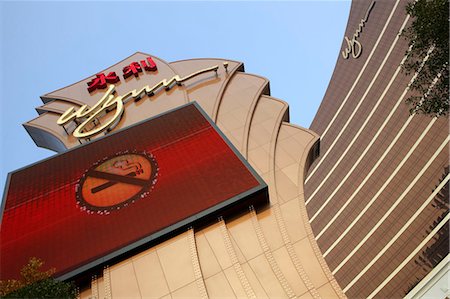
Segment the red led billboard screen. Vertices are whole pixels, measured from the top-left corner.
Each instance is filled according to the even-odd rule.
[[[266,185],[229,143],[196,104],[189,104],[182,107],[74,149],[9,174],[8,185],[3,199],[0,244],[0,279],[17,278],[20,269],[32,256],[45,260],[46,266],[56,268],[56,277],[69,278],[167,234],[219,215],[233,207],[243,208],[250,204],[267,203],[268,198]]]

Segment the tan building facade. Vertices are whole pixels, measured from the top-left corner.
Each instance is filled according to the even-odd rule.
[[[122,261],[106,265],[101,273],[90,274],[92,279],[88,285],[81,286],[80,298],[202,298],[239,297],[262,298],[345,298],[344,294],[331,273],[317,245],[308,221],[303,194],[303,184],[304,176],[317,151],[319,137],[312,131],[290,124],[287,103],[270,96],[269,81],[262,77],[245,73],[242,63],[217,59],[197,59],[167,63],[161,59],[151,56],[158,67],[158,72],[141,72],[138,79],[133,77],[116,84],[116,96],[123,95],[133,89],[140,90],[144,85],[153,86],[164,79],[168,80],[177,76],[181,84],[174,84],[170,90],[160,89],[151,97],[144,96],[137,102],[126,102],[123,115],[113,131],[193,101],[197,102],[269,186],[270,205],[256,211],[251,207],[230,218],[218,218],[217,222],[199,230],[190,229],[174,237]],[[57,124],[58,117],[74,105],[78,110],[84,103],[92,107],[103,97],[104,91],[100,90],[89,93],[85,85],[93,79],[88,78],[73,85],[42,96],[45,104],[38,108],[40,116],[24,125],[38,145],[60,151],[73,147],[108,133],[106,130],[90,138],[75,138],[73,133],[83,120],[70,122],[62,126]],[[121,74],[123,65],[147,59],[147,54],[137,53],[103,72]],[[211,70],[183,81],[192,74],[207,69]],[[99,123],[85,131],[94,130],[107,121],[101,119]]]

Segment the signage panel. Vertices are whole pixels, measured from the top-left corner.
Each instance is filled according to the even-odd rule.
[[[195,102],[191,103],[130,127],[19,170],[9,174],[8,183],[3,202],[0,241],[0,279],[17,278],[21,267],[32,257],[42,258],[48,267],[56,267],[56,276],[65,279],[72,277],[147,243],[190,226],[200,225],[234,209],[246,210],[248,206],[268,203],[267,186]]]

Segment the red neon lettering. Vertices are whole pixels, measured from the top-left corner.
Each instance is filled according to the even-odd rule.
[[[129,65],[123,68],[123,76],[125,79],[133,75],[136,77],[140,76],[139,75],[139,72],[142,72],[142,69],[138,62],[133,62]]]
[[[148,66],[145,60],[141,60],[141,66],[147,71],[156,71],[157,69],[156,63],[155,63],[151,57],[147,57]]]
[[[120,79],[116,74],[115,72],[110,72],[107,76],[102,73],[96,74],[96,78],[92,79],[91,81],[87,83],[88,87],[88,91],[91,92],[97,89],[104,89],[107,87],[107,83],[115,83],[119,81],[120,81]]]

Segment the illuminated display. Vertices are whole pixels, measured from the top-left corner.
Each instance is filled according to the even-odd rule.
[[[250,205],[259,205],[268,203],[267,186],[230,144],[195,103],[191,103],[100,139],[9,174],[2,210],[0,279],[16,278],[21,267],[33,256],[43,259],[48,267],[56,267],[56,277],[67,279],[90,269],[140,246],[190,226],[202,225],[236,209],[242,211]]]
[[[158,169],[155,158],[145,153],[140,154],[132,153],[123,153],[105,159],[101,163],[97,163],[86,172],[77,186],[77,201],[81,208],[89,212],[95,212],[107,215],[110,211],[119,209],[126,206],[147,195],[157,180]]]

